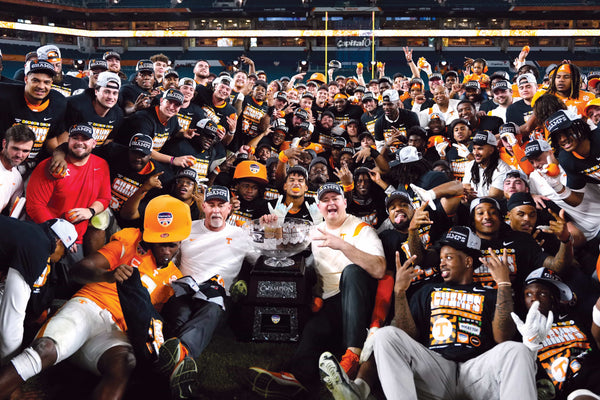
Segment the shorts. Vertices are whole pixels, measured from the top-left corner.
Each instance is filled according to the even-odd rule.
[[[100,357],[112,347],[121,346],[132,348],[127,337],[116,324],[109,311],[100,307],[92,300],[82,297],[74,297],[67,302],[42,328],[36,336],[52,339],[58,352],[56,364],[72,356],[72,361],[88,371],[99,375],[100,373],[97,367]]]

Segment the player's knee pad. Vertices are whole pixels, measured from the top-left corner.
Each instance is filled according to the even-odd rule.
[[[19,376],[25,381],[41,372],[42,368],[42,361],[40,355],[31,347],[27,347],[23,352],[12,359],[11,362],[15,368]]]

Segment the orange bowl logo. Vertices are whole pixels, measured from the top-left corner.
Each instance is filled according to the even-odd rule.
[[[173,214],[170,212],[160,212],[157,217],[158,221],[161,226],[168,226],[172,223],[173,219]]]
[[[249,168],[250,172],[252,172],[254,174],[258,173],[260,170],[260,166],[256,164],[252,163],[254,164],[250,164]]]

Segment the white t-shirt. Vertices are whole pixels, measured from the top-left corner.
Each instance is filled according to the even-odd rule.
[[[12,205],[18,196],[22,196],[23,192],[23,181],[21,175],[15,166],[8,171],[0,161],[0,210],[3,210],[8,204]]]
[[[531,193],[545,196],[551,200],[564,210],[572,218],[572,222],[580,229],[588,241],[593,238],[600,232],[600,185],[588,183],[582,190],[578,190],[575,192],[583,192],[584,195],[582,203],[574,207],[561,200],[545,179],[541,175],[539,171],[535,170],[529,175],[529,184]],[[566,186],[567,178],[563,168],[559,164],[560,172],[560,180],[562,184]]]
[[[318,247],[319,242],[315,242],[312,247],[316,270],[322,280],[323,288],[323,299],[327,299],[339,293],[339,285],[342,272],[345,267],[353,263],[340,250],[336,250],[326,247]],[[372,227],[353,215],[348,215],[343,224],[338,229],[328,230],[325,222],[320,223],[317,227],[341,238],[363,252],[377,256],[385,257],[383,246],[376,232]],[[317,231],[317,235],[321,234]]]
[[[494,109],[488,112],[488,115],[493,116],[495,116],[500,117],[506,124],[506,117],[507,107],[499,106]]]
[[[429,119],[429,115],[433,113],[438,113],[443,115],[445,122],[446,126],[450,125],[451,122],[459,118],[457,108],[460,101],[456,99],[449,99],[449,103],[447,109],[445,113],[442,112],[437,104],[435,104],[430,108],[423,110],[419,111],[415,111],[415,106],[413,106],[413,111],[418,112],[419,120],[421,127],[426,128],[428,125]]]
[[[509,171],[512,170],[510,166],[500,159],[497,166],[492,175],[492,180],[491,185],[484,185],[484,168],[478,165],[480,181],[476,186],[472,181],[471,169],[476,160],[472,160],[465,164],[465,173],[462,182],[470,184],[472,188],[476,191],[478,197],[484,197],[488,196],[490,187],[493,187],[503,191],[503,182],[504,174]]]
[[[209,231],[204,224],[204,220],[197,220],[192,222],[192,228],[190,236],[181,243],[181,261],[180,270],[184,276],[191,276],[200,284],[217,274],[222,277],[227,294],[234,280],[239,273],[244,259],[251,249],[247,234],[239,227],[225,224],[225,228],[217,232]]]

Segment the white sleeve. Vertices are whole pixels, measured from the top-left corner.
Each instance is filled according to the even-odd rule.
[[[385,145],[385,140],[377,140],[375,141],[376,145],[376,148],[378,152],[381,152]]]
[[[22,343],[24,331],[24,322],[26,309],[31,293],[31,289],[22,276],[17,270],[9,267],[7,275],[4,294],[0,302],[0,364],[3,364],[10,359],[19,348]]]

